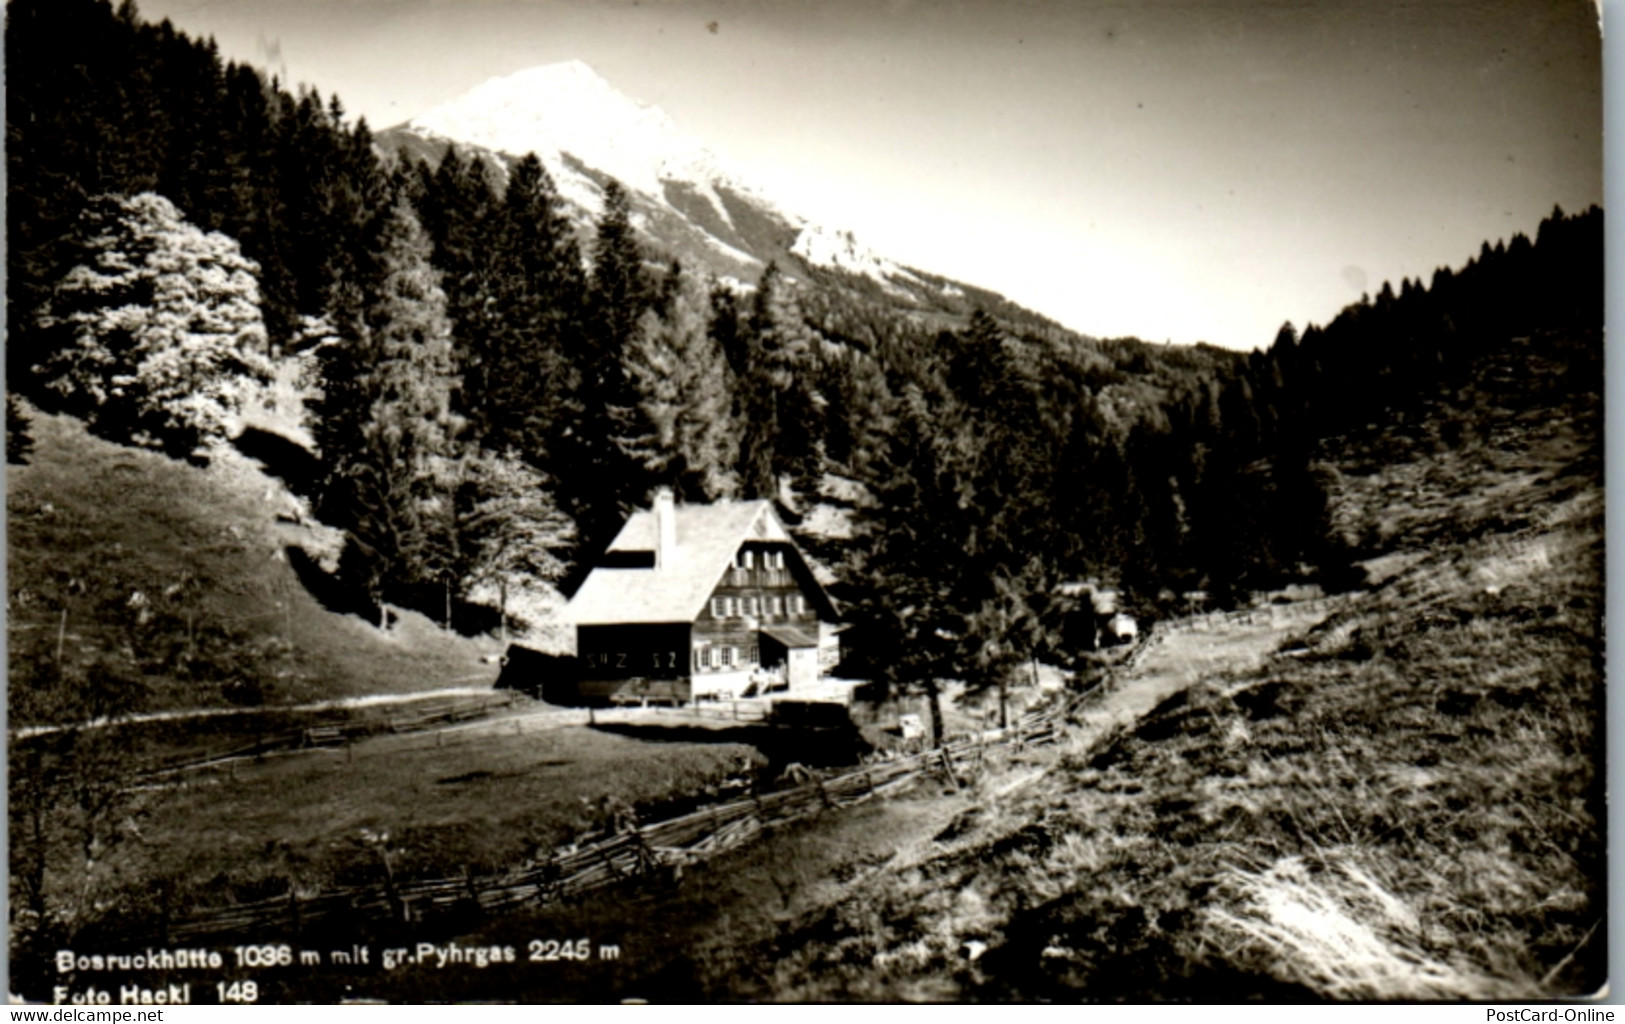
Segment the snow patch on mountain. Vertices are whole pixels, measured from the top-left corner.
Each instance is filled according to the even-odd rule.
[[[805,224],[790,251],[811,264],[870,278],[895,291],[900,291],[893,282],[898,278],[916,280],[913,274],[858,241],[851,231],[836,230],[813,224]]]
[[[752,254],[729,244],[709,233],[703,233],[702,237],[706,244],[723,255],[747,265],[759,266],[763,265],[763,260]]]

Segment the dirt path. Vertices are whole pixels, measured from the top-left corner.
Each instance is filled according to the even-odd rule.
[[[101,719],[77,723],[28,726],[8,731],[13,739],[22,739],[69,730],[99,729],[137,724],[251,716],[269,714],[302,713],[346,708],[351,709],[404,704],[451,697],[490,695],[494,691],[488,687],[452,687],[401,694],[376,694],[293,704],[225,708],[183,709],[132,714],[113,719]],[[467,676],[467,679],[485,679],[488,673]]]
[[[1115,672],[1107,692],[1078,715],[1082,725],[1071,730],[1073,745],[1087,747],[1113,729],[1133,723],[1174,694],[1211,675],[1248,669],[1262,662],[1289,636],[1300,634],[1332,612],[1334,602],[1320,601],[1270,607],[1247,614],[1200,616],[1161,626],[1140,652],[1130,662]]]

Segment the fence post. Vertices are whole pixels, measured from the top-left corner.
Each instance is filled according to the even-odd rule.
[[[596,845],[596,851],[599,855],[601,860],[610,870],[614,876],[620,879],[624,879],[628,877],[614,862],[613,857],[605,852],[605,843],[600,843]]]
[[[956,791],[962,789],[962,786],[954,771],[951,760],[945,746],[938,749],[944,770],[948,778],[953,784]]]

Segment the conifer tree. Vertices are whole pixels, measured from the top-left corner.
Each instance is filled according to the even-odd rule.
[[[405,197],[396,200],[382,227],[378,288],[365,297],[363,316],[338,325],[342,340],[320,348],[322,397],[317,407],[321,425],[317,435],[332,475],[323,502],[330,519],[346,530],[347,547],[340,574],[382,613],[383,602],[413,585],[430,582],[455,561],[449,469],[455,426],[449,407],[453,375],[449,322],[438,274],[429,263],[430,243]]]
[[[735,490],[733,467],[737,459],[738,431],[731,413],[730,369],[708,329],[709,295],[697,277],[674,267],[663,311],[646,310],[639,322],[639,329],[624,357],[624,371],[637,399],[632,431],[620,441],[623,449],[645,476],[649,485],[666,484],[691,500],[706,501],[731,496]]]
[[[455,399],[458,412],[469,419],[477,433],[483,424],[482,408],[496,372],[492,359],[492,335],[504,316],[494,297],[499,256],[495,244],[495,197],[486,176],[485,163],[478,157],[465,159],[451,146],[434,174],[426,180],[417,204],[423,225],[433,243],[433,263],[441,274],[462,382]]]
[[[514,165],[487,247],[493,254],[489,290],[491,297],[484,335],[474,340],[482,371],[477,379],[465,367],[463,387],[473,435],[493,450],[512,449],[534,465],[556,472],[570,461],[572,445],[579,437],[582,325],[585,282],[579,249],[550,177],[533,153]]]
[[[629,196],[613,179],[605,189],[605,209],[597,228],[593,265],[587,297],[585,357],[582,361],[580,436],[562,481],[573,504],[572,513],[582,533],[584,547],[593,554],[610,540],[631,507],[642,497],[641,479],[615,438],[626,436],[635,415],[636,396],[626,378],[624,354],[635,337],[639,320],[650,298],[641,252],[633,231]]]
[[[956,572],[963,564],[963,552],[958,546],[966,532],[949,521],[961,511],[948,451],[940,438],[933,411],[942,400],[916,382],[909,382],[899,398],[897,427],[888,440],[883,459],[877,459],[866,482],[877,499],[874,513],[860,524],[860,533],[853,548],[850,575],[861,582],[857,598],[848,608],[858,658],[869,652],[887,652],[861,668],[897,692],[925,694],[930,704],[933,743],[941,741],[942,727],[939,680],[958,676],[957,647],[962,622],[952,603]]]
[[[745,424],[739,466],[743,492],[753,497],[776,497],[780,474],[805,474],[815,471],[823,432],[822,409],[809,390],[810,364],[822,346],[820,336],[805,323],[794,291],[775,263],[770,263],[762,274],[744,331],[745,370],[739,377],[739,400]]]
[[[848,345],[838,358],[826,361],[831,399],[831,414],[826,422],[825,453],[839,471],[858,476],[865,474],[872,462],[880,457],[885,439],[892,429],[894,400],[883,370],[875,358]]]
[[[633,229],[629,196],[619,182],[611,179],[604,191],[604,211],[598,223],[588,304],[591,352],[588,386],[596,398],[610,406],[629,406],[625,380],[621,370],[621,354],[634,336],[641,314],[651,299],[649,283],[643,267],[643,257]]]

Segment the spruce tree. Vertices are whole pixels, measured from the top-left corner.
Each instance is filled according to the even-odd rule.
[[[579,248],[554,186],[538,158],[532,153],[515,164],[486,247],[492,252],[489,282],[491,314],[485,319],[485,333],[476,341],[482,368],[477,380],[465,367],[463,387],[473,435],[492,450],[511,449],[533,465],[555,474],[569,464],[579,436],[583,308],[586,284]]]
[[[455,426],[450,407],[454,371],[445,296],[437,273],[430,264],[430,243],[405,197],[396,200],[381,229],[378,286],[365,299],[363,316],[338,325],[342,341],[320,348],[322,395],[317,410],[322,422],[317,434],[332,475],[323,501],[328,517],[346,530],[347,546],[340,574],[381,613],[384,599],[399,599],[414,585],[432,582],[455,562],[450,472]]]
[[[743,333],[745,371],[739,376],[739,402],[744,423],[739,468],[744,493],[754,497],[777,497],[781,474],[808,476],[817,471],[823,432],[823,410],[810,391],[809,382],[823,340],[804,320],[793,289],[775,263],[770,263],[762,274]]]
[[[593,267],[588,300],[591,358],[588,388],[608,406],[629,405],[625,379],[621,371],[621,355],[635,334],[641,314],[651,299],[649,282],[643,267],[643,256],[632,225],[629,195],[617,181],[611,179],[604,191],[604,211],[598,223],[593,253]]]
[[[706,501],[732,496],[736,489],[733,467],[737,460],[738,429],[732,415],[731,373],[719,347],[708,331],[709,295],[697,276],[675,269],[668,279],[671,285],[662,312],[647,309],[640,320],[638,333],[624,355],[624,372],[637,397],[632,431],[619,440],[623,451],[645,477],[648,485],[665,484],[691,500]]]
[[[433,263],[440,272],[447,297],[447,311],[452,323],[454,348],[462,379],[455,398],[457,411],[470,420],[477,434],[483,426],[483,406],[498,369],[493,365],[492,340],[504,312],[498,307],[494,293],[497,262],[501,257],[493,243],[495,198],[488,182],[484,162],[477,157],[465,160],[451,147],[433,176],[425,182],[424,192],[417,204],[424,228],[433,241]]]
[[[625,375],[625,352],[634,340],[642,314],[651,298],[631,220],[630,199],[618,182],[611,180],[605,190],[605,210],[598,224],[586,308],[585,357],[582,361],[580,438],[562,480],[574,506],[571,511],[582,532],[584,547],[594,555],[611,539],[634,504],[642,498],[642,483],[632,463],[615,439],[626,436],[636,415],[637,398]]]

